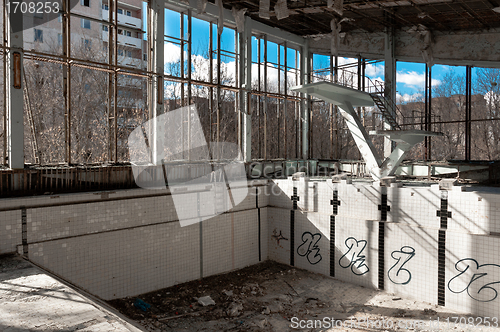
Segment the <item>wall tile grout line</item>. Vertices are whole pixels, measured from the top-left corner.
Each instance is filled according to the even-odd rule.
[[[28,257],[28,249],[27,228],[27,211],[25,207],[21,207],[21,215],[22,235],[22,239],[23,255],[27,257]]]
[[[383,291],[385,287],[384,279],[385,281],[385,259],[384,261],[385,253],[385,226],[387,219],[387,212],[391,211],[390,207],[387,203],[388,201],[386,193],[382,193],[381,198],[381,204],[377,207],[381,212],[379,225],[378,236],[378,288]]]
[[[294,250],[295,222],[295,212],[297,209],[297,202],[300,201],[300,197],[297,194],[297,187],[293,186],[293,195],[291,198],[293,202],[292,210],[290,212],[290,266],[294,266],[295,263],[294,258]]]
[[[338,197],[338,190],[333,190],[332,200],[329,202],[332,206],[332,214],[330,217],[330,276],[335,278],[335,217],[338,213],[338,207],[342,204]]]
[[[259,200],[259,191],[257,186],[256,189],[256,205],[258,216],[258,252],[259,262],[263,261],[262,260],[261,238],[261,213],[258,200]]]
[[[438,233],[438,300],[438,305],[445,306],[445,282],[446,276],[445,272],[446,266],[446,232],[448,224],[448,218],[452,217],[451,211],[448,211],[448,207],[447,192],[442,192],[442,195],[440,205],[440,210],[436,210],[436,216],[440,218],[440,229]]]

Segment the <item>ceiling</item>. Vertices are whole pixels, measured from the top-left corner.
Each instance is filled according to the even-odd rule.
[[[279,21],[274,14],[273,10],[277,0],[270,0],[271,19],[264,19],[259,17],[259,0],[223,0],[224,6],[228,8],[247,8],[247,15],[256,20],[271,26],[277,27],[301,36],[306,36],[329,33],[331,32],[330,22],[334,17],[339,20],[346,18],[341,26],[341,32],[347,32],[360,29],[369,32],[376,32],[385,31],[389,26],[396,29],[407,28],[422,25],[430,30],[447,31],[482,31],[500,27],[500,14],[491,9],[500,6],[500,0],[386,0],[378,1],[344,0],[342,16],[327,6],[327,0],[309,0],[287,1],[290,16]]]

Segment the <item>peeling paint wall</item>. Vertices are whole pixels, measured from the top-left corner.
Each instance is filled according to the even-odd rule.
[[[454,65],[471,65],[495,67],[500,67],[500,30],[491,29],[490,31],[445,33],[439,32],[432,32],[433,39],[432,48],[435,63]],[[384,60],[384,34],[361,32],[354,32],[347,34],[339,46],[339,56],[354,57],[360,56],[370,59]],[[421,53],[424,43],[418,34],[405,31],[397,31],[395,41],[395,57],[400,61],[424,62]],[[309,44],[311,52],[330,55],[330,36],[325,36],[317,40],[311,39]]]

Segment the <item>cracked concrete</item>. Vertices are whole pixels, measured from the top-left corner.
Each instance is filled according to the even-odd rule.
[[[5,332],[38,331],[56,331],[107,332],[114,331],[119,332],[140,331],[142,330],[132,325],[105,307],[55,279],[43,271],[18,256],[2,256],[0,260],[0,331]]]

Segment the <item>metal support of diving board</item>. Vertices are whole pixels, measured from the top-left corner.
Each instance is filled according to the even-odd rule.
[[[366,163],[366,167],[375,181],[380,181],[381,178],[393,175],[408,151],[427,136],[442,136],[442,133],[417,130],[385,130],[371,131],[370,135],[384,135],[398,144],[392,152],[389,157],[382,161],[378,154],[372,141],[365,129],[358,115],[353,108],[358,107],[374,107],[374,101],[372,96],[368,93],[329,82],[316,82],[314,83],[297,86],[292,88],[293,91],[305,93],[330,103],[339,107],[341,115],[343,116],[355,142],[363,158]]]

